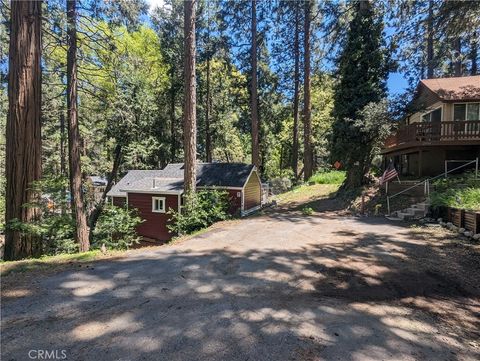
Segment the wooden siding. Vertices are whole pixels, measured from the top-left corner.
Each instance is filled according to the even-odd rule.
[[[248,179],[244,188],[244,209],[245,211],[260,205],[261,203],[261,184],[258,177],[256,171],[253,171]]]
[[[126,202],[126,197],[112,197],[112,204],[115,206],[120,207],[124,207]]]
[[[445,114],[449,112],[446,110],[446,103],[440,102],[442,101],[438,101],[432,100],[434,101],[430,101],[427,107],[420,110],[416,112],[409,116],[409,124],[422,122],[422,115],[429,112],[439,108],[442,108],[442,120],[447,121],[445,120],[450,120],[445,118]]]
[[[145,237],[165,241],[171,239],[173,235],[169,231],[167,227],[168,221],[171,216],[166,213],[158,213],[152,212],[152,197],[165,197],[166,207],[167,212],[169,209],[178,210],[178,196],[169,194],[152,194],[132,193],[128,193],[128,205],[130,209],[135,208],[139,211],[139,216],[145,221],[137,227],[138,234]]]

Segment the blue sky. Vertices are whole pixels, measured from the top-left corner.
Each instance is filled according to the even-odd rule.
[[[394,73],[390,73],[387,84],[388,87],[389,95],[392,96],[403,93],[408,86],[408,83],[401,73],[396,72]],[[157,6],[164,6],[164,0],[147,0],[147,1],[150,6],[150,10]],[[390,27],[385,28],[386,37],[392,35],[396,30]]]
[[[390,73],[387,84],[388,85],[388,89],[390,96],[400,94],[398,93],[403,93],[408,86],[408,83],[401,73]]]

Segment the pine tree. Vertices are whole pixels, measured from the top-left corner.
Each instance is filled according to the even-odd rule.
[[[290,164],[295,180],[298,176],[299,152],[300,151],[299,136],[299,118],[301,77],[303,72],[301,65],[303,53],[301,48],[304,12],[302,8],[302,2],[296,1],[280,0],[274,9],[276,15],[275,19],[272,51],[273,59],[277,67],[277,71],[280,81],[280,89],[286,96],[291,97],[291,108],[293,121],[293,125],[291,135],[291,146],[285,145],[286,158],[290,161]]]
[[[78,119],[77,76],[77,44],[76,21],[77,15],[76,4],[76,0],[67,0],[67,15],[68,27],[67,31],[68,39],[67,68],[67,109],[69,152],[70,184],[72,210],[75,216],[76,241],[79,245],[80,252],[88,251],[90,246],[87,224],[86,213],[84,205],[84,198],[82,186],[82,176],[80,156],[80,136]]]
[[[304,4],[304,14],[305,12],[304,21],[304,105],[303,113],[304,133],[304,180],[307,181],[312,176],[313,170],[313,158],[311,126],[311,101],[310,96],[311,90],[310,75],[310,67],[311,69],[310,58],[311,51],[310,36],[311,10],[311,5],[310,0],[306,0]]]
[[[386,81],[388,70],[386,63],[386,54],[383,46],[382,31],[383,25],[380,19],[374,12],[370,3],[366,1],[358,1],[356,5],[356,12],[350,24],[345,45],[340,56],[338,72],[340,80],[335,88],[334,107],[335,122],[333,127],[332,144],[332,161],[341,161],[347,171],[347,178],[344,186],[351,189],[357,187],[363,183],[364,177],[369,167],[366,160],[368,150],[363,143],[363,138],[348,119],[357,119],[357,115],[369,102],[377,102],[386,96]]]
[[[195,16],[196,0],[184,0],[184,50],[185,94],[184,117],[184,155],[185,159],[184,170],[184,184],[185,192],[188,196],[195,192],[196,184],[196,134],[196,77],[195,73],[196,65],[195,56],[196,58],[195,35]]]
[[[251,48],[250,52],[251,62],[250,102],[252,137],[252,163],[260,170],[260,160],[259,137],[259,118],[258,114],[257,73],[258,72],[257,67],[257,17],[256,6],[257,8],[256,0],[251,0]]]

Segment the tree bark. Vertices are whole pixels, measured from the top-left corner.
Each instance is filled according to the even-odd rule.
[[[312,176],[313,164],[311,130],[311,113],[310,92],[311,88],[310,79],[310,32],[311,10],[311,5],[310,0],[305,0],[304,10],[305,14],[304,27],[304,109],[303,113],[304,127],[304,180],[307,181]]]
[[[121,144],[117,144],[115,148],[114,155],[114,159],[112,167],[112,170],[109,175],[106,186],[102,194],[101,201],[97,204],[90,217],[89,223],[90,225],[90,237],[91,237],[96,226],[99,217],[105,205],[107,197],[107,194],[111,189],[113,185],[114,181],[117,176],[121,161],[122,157],[122,148]]]
[[[250,56],[251,66],[251,78],[250,101],[251,112],[252,142],[252,162],[256,167],[258,172],[260,168],[259,141],[259,119],[258,114],[257,73],[257,30],[256,7],[256,0],[252,0],[251,7],[251,52]]]
[[[475,31],[472,37],[470,53],[471,66],[471,70],[470,71],[471,75],[476,75],[478,71],[478,44],[476,38],[477,38],[477,34]]]
[[[186,195],[194,193],[196,186],[196,93],[196,89],[195,58],[196,54],[195,33],[195,14],[196,0],[184,0],[184,47],[185,61],[184,69],[185,83],[184,128],[184,188]]]
[[[77,105],[77,60],[76,7],[76,0],[67,0],[67,21],[68,27],[67,31],[68,41],[67,64],[67,108],[68,132],[69,154],[70,178],[71,204],[72,211],[75,217],[76,231],[76,241],[79,245],[80,252],[84,252],[89,250],[89,240],[85,208],[84,207],[84,197],[82,187],[82,179],[80,155],[81,150]]]
[[[434,77],[435,64],[434,63],[434,42],[433,37],[434,39],[433,18],[433,10],[434,2],[433,0],[429,0],[428,14],[427,21],[427,78],[429,79]]]
[[[60,175],[62,178],[67,176],[66,158],[65,145],[66,136],[65,131],[65,116],[64,109],[65,108],[61,107],[60,112]],[[61,194],[62,200],[65,200],[67,196],[67,189],[62,186]],[[62,214],[65,214],[67,210],[64,204],[62,202],[61,210]]]
[[[170,157],[172,162],[176,160],[177,146],[175,126],[176,124],[175,112],[175,108],[176,92],[174,83],[175,75],[175,70],[172,65],[171,71],[171,75],[170,98],[170,153]]]
[[[25,223],[31,222],[37,218],[40,212],[38,208],[24,207],[22,205],[34,201],[35,195],[31,188],[33,182],[41,179],[41,13],[42,1],[11,1],[11,20],[9,54],[9,71],[8,94],[9,103],[6,132],[6,222],[16,219]],[[10,260],[39,255],[41,248],[40,240],[34,236],[11,230],[7,226],[5,242],[5,259]]]
[[[64,177],[67,173],[65,147],[65,138],[66,140],[65,131],[65,119],[64,108],[62,107],[60,111],[60,176]]]
[[[298,157],[299,147],[298,130],[299,96],[300,71],[299,67],[300,67],[299,61],[300,57],[299,40],[300,27],[299,14],[300,16],[299,2],[295,2],[295,27],[294,50],[294,88],[293,111],[293,134],[292,157],[292,169],[294,173],[295,178],[297,179],[298,173]]]
[[[454,51],[455,49],[454,56],[455,56],[454,63],[454,74],[457,78],[458,77],[462,76],[462,69],[461,48],[461,41],[460,37],[456,37],[454,41]]]
[[[210,108],[211,104],[210,83],[211,70],[210,57],[210,53],[207,58],[207,68],[206,83],[206,87],[205,122],[205,142],[206,160],[208,163],[212,162],[212,146],[211,141],[210,118]]]

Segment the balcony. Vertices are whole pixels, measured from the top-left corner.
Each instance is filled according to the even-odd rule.
[[[468,121],[449,121],[422,123],[415,123],[401,127],[393,134],[386,139],[382,153],[388,153],[393,151],[416,146],[443,145],[475,145],[480,144],[480,120],[470,120]]]

